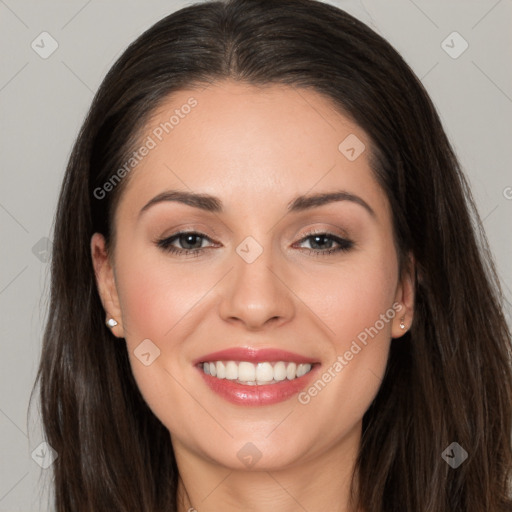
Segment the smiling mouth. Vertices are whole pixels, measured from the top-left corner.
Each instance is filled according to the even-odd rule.
[[[222,361],[203,362],[197,365],[205,374],[220,380],[225,379],[232,381],[239,384],[251,386],[262,385],[277,384],[284,381],[293,381],[309,373],[314,366],[319,363],[300,363],[280,361],[251,363],[247,361]]]

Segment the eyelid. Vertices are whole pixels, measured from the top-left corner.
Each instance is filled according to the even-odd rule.
[[[331,249],[324,251],[315,251],[312,249],[306,249],[304,250],[312,251],[318,254],[324,254],[347,251],[355,247],[355,242],[350,238],[346,235],[340,235],[328,230],[321,230],[316,231],[312,231],[307,233],[298,240],[295,244],[300,244],[317,235],[321,235],[324,237],[333,241],[340,246],[336,249]]]
[[[217,233],[215,229],[209,225],[206,225],[202,223],[195,224],[193,221],[188,223],[187,222],[183,222],[173,226],[167,229],[165,229],[164,233],[169,233],[169,235],[163,235],[159,238],[169,238],[175,235],[180,234],[196,233],[208,238],[214,237],[219,238],[221,235]],[[211,233],[211,236],[205,233],[207,232]]]
[[[317,234],[324,234],[336,236],[342,238],[349,238],[349,235],[346,230],[344,230],[336,226],[325,228],[326,227],[317,228],[311,228],[311,230],[307,230],[303,237],[311,236]]]

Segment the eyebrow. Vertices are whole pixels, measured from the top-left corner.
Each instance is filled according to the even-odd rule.
[[[171,201],[180,203],[209,212],[216,213],[223,213],[223,203],[219,198],[206,194],[200,194],[191,192],[170,190],[160,193],[143,206],[139,213],[139,217],[151,207],[159,203]],[[333,192],[298,196],[288,203],[287,208],[289,212],[299,212],[322,206],[330,203],[344,201],[350,201],[363,207],[372,217],[376,218],[376,214],[369,204],[357,195],[342,190]]]

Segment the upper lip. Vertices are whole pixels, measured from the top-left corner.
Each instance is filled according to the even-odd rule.
[[[214,352],[201,356],[193,361],[194,366],[202,362],[223,361],[233,361],[262,362],[275,362],[280,361],[300,363],[314,363],[313,358],[280,349],[268,348],[262,348],[258,349],[249,347],[233,347],[223,350]]]

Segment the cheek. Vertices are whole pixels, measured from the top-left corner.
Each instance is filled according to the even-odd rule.
[[[328,411],[330,423],[347,426],[356,424],[363,416],[378,392],[386,369],[391,339],[391,328],[392,322],[397,313],[393,307],[398,276],[397,262],[394,251],[383,251],[378,258],[362,258],[330,275],[329,287],[318,291],[319,300],[315,307],[324,312],[322,319],[329,328],[332,350],[324,367],[317,380],[299,396],[299,401],[303,406],[303,412],[311,418],[312,427],[318,414],[324,414]],[[327,436],[336,436],[340,432],[333,432]]]
[[[121,277],[118,286],[120,300],[123,313],[123,321],[127,329],[126,338],[129,343],[146,338],[164,341],[169,338],[175,325],[185,317],[208,289],[208,285],[203,280],[199,280],[198,273],[186,269],[175,264],[173,268],[163,257],[155,257],[151,250],[134,252],[119,263],[119,273]]]
[[[134,377],[140,391],[151,410],[171,430],[185,430],[189,427],[187,423],[188,418],[186,414],[173,414],[172,411],[186,411],[190,406],[190,396],[186,390],[191,387],[181,373],[186,353],[183,349],[187,336],[193,328],[194,315],[190,312],[197,312],[197,304],[208,288],[207,284],[200,285],[198,273],[171,270],[164,258],[157,258],[150,250],[138,251],[132,249],[128,257],[120,258],[117,265],[119,273],[118,291],[122,310],[126,344]],[[145,365],[141,357],[144,352],[149,352],[149,364]],[[139,349],[144,340],[145,351]]]
[[[331,411],[333,421],[345,422],[350,418],[349,424],[361,418],[378,391],[386,368],[391,338],[392,322],[397,313],[393,307],[395,298],[398,275],[397,260],[394,250],[386,248],[372,254],[353,259],[346,265],[340,265],[336,272],[330,271],[324,275],[316,274],[315,283],[329,283],[313,289],[316,291],[308,295],[312,310],[319,313],[323,324],[328,328],[327,334],[331,341],[328,360],[320,377],[322,381],[304,395],[302,403],[309,404],[307,408]]]
[[[307,301],[313,311],[317,313],[328,328],[329,336],[333,341],[338,352],[344,349],[355,338],[362,332],[376,324],[383,337],[391,337],[391,322],[386,320],[382,326],[381,315],[387,313],[391,318],[395,315],[392,306],[395,298],[398,275],[396,259],[391,252],[386,259],[384,253],[378,258],[355,258],[344,264],[340,264],[334,272],[332,268],[317,271],[314,276],[304,276],[301,297],[308,297]]]

